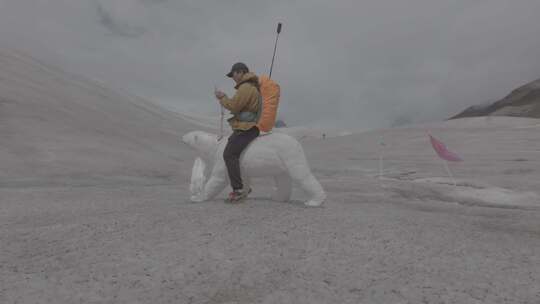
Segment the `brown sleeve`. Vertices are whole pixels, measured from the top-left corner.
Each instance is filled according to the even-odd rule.
[[[242,84],[237,90],[235,94],[231,99],[226,96],[220,99],[220,103],[227,109],[232,113],[235,114],[240,112],[248,105],[250,101],[253,97],[253,90],[257,90],[252,85],[248,84]]]

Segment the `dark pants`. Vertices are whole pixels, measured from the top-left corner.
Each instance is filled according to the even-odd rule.
[[[245,131],[239,130],[235,130],[232,135],[228,138],[228,142],[224,150],[223,156],[230,180],[231,186],[234,190],[242,189],[243,187],[241,176],[240,165],[240,157],[242,152],[260,133],[258,127],[254,127],[250,129]]]

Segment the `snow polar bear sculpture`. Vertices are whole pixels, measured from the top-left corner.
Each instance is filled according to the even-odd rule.
[[[278,201],[289,201],[291,195],[293,182],[301,187],[311,198],[303,204],[310,206],[319,206],[326,200],[326,195],[322,187],[311,172],[301,145],[295,138],[283,133],[272,133],[260,137],[253,141],[242,154],[240,162],[243,180],[246,188],[249,186],[250,178],[267,176],[273,177],[277,188],[271,199]],[[222,191],[230,183],[223,157],[223,152],[227,141],[226,137],[219,141],[217,135],[201,131],[192,131],[182,136],[182,141],[197,151],[200,157],[195,163],[194,170],[198,167],[212,168],[208,182],[204,183],[198,191],[192,188],[191,200],[195,202],[210,200]],[[202,159],[203,164],[199,163]]]

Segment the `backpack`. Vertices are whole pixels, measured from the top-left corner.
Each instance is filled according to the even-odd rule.
[[[278,107],[279,103],[280,95],[280,86],[274,81],[267,76],[263,75],[259,77],[260,94],[262,98],[261,106],[259,110],[259,117],[257,125],[258,129],[262,132],[270,132],[275,124]]]

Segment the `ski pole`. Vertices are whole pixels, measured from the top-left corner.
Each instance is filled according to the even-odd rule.
[[[222,105],[220,103],[220,112],[221,110],[220,117],[220,134],[218,140],[218,141],[222,139],[224,135],[223,125],[224,115],[224,109]],[[217,92],[217,87],[218,86],[214,85],[214,92]]]

